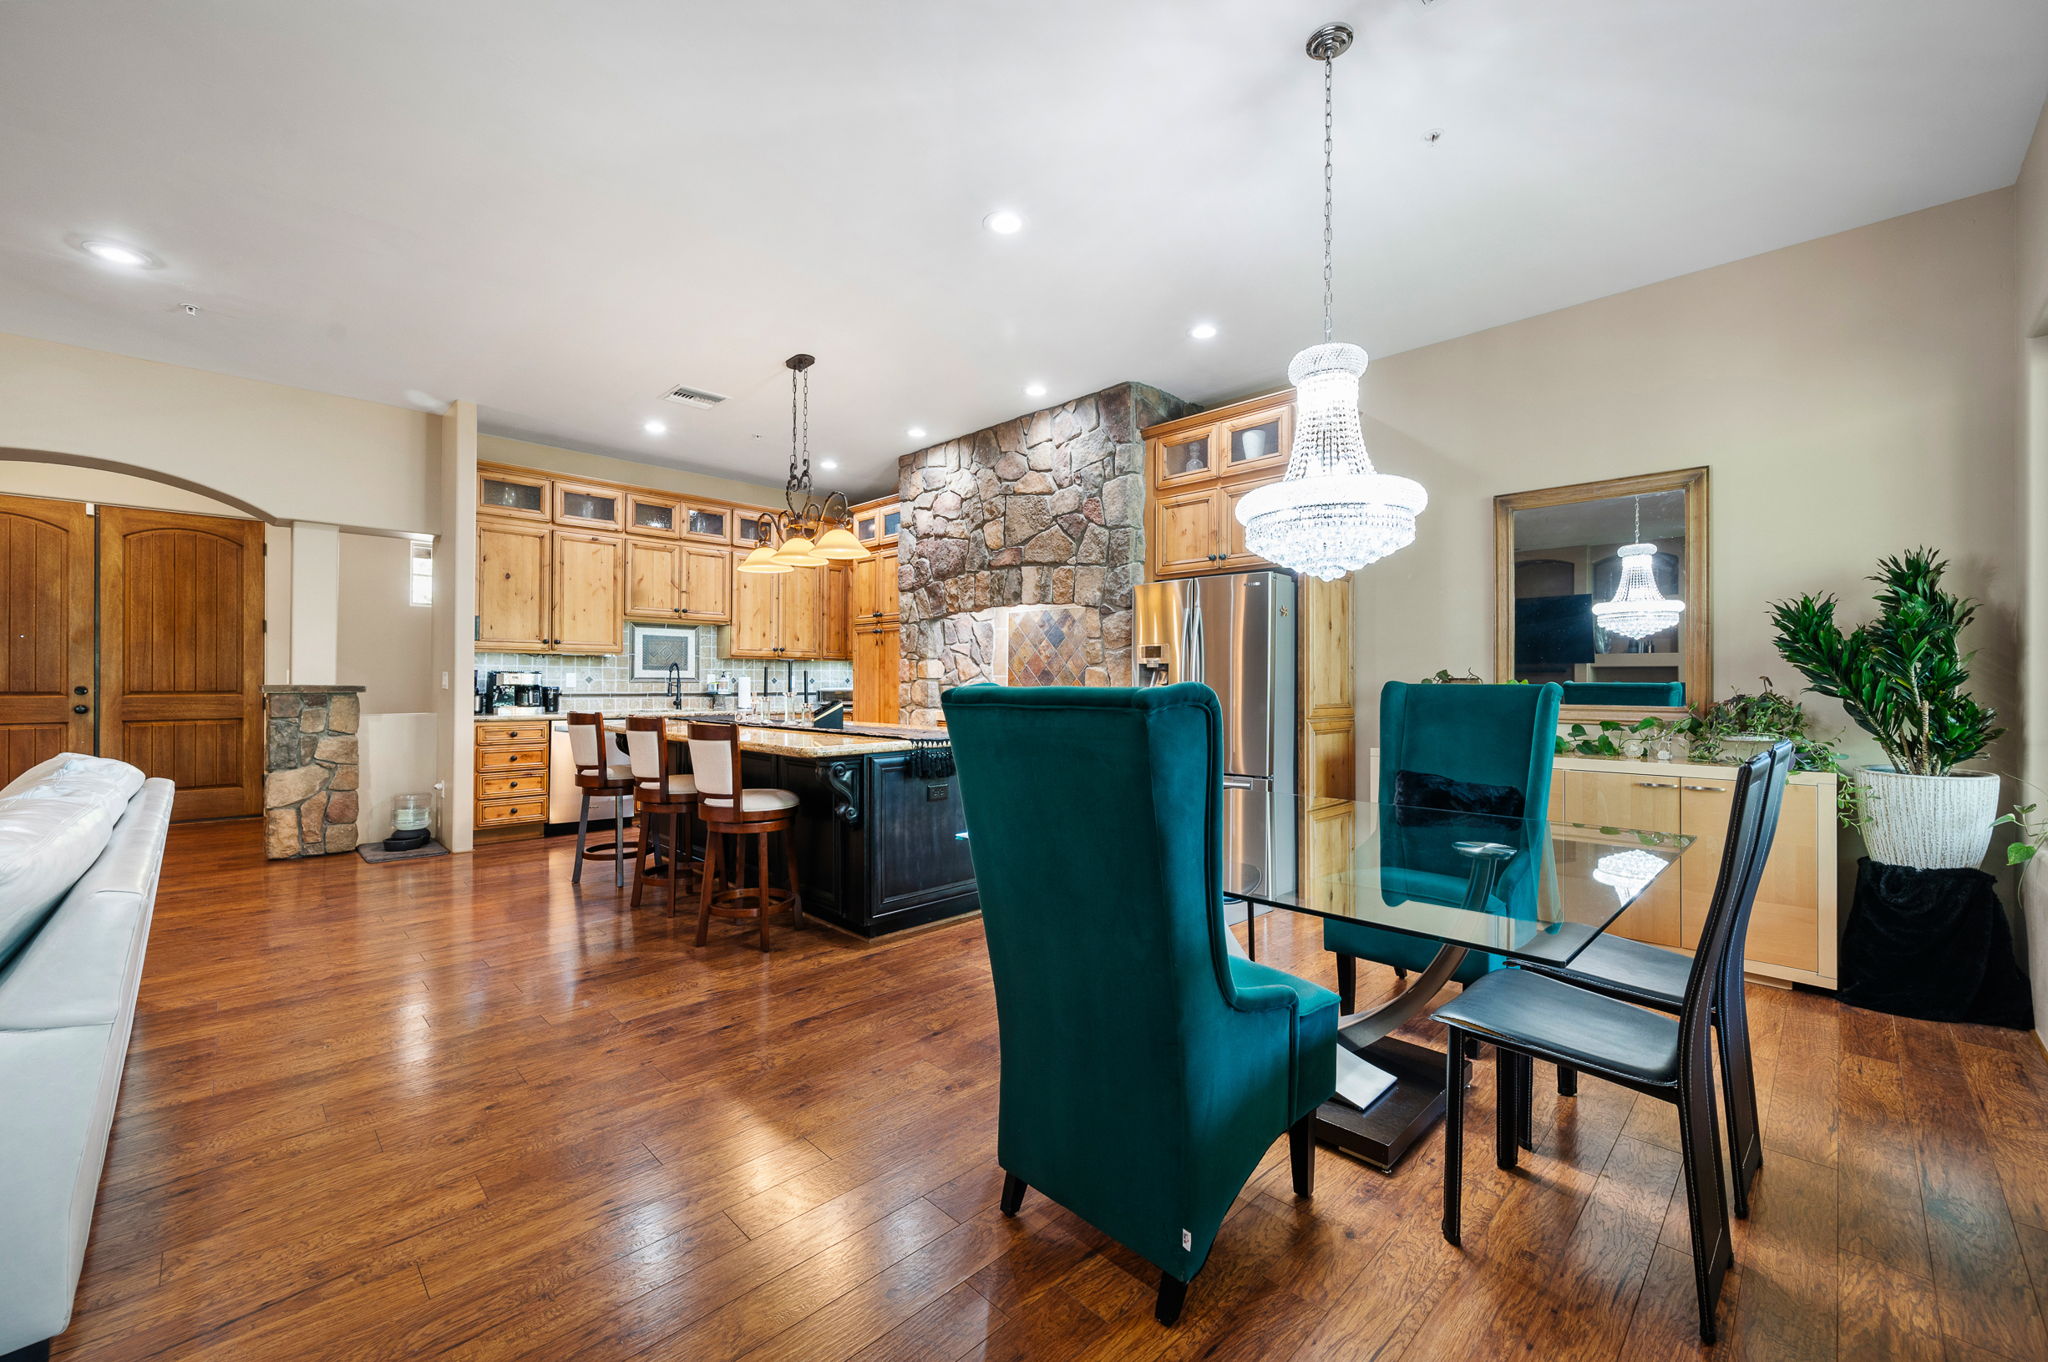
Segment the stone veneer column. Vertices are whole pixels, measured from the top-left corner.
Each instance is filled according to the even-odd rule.
[[[358,840],[359,772],[358,737],[361,686],[329,685],[266,686],[267,732],[265,793],[266,855],[271,859],[289,859],[354,850]]]
[[[1130,684],[1134,588],[1144,577],[1146,554],[1145,427],[1189,413],[1191,405],[1145,384],[1123,383],[900,458],[902,529],[899,538],[903,655],[901,711],[904,724],[937,723],[943,687],[999,676],[998,610],[1021,606],[1073,607],[1084,631],[1085,684]]]

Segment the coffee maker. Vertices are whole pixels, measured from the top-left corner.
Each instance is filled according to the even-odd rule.
[[[544,690],[542,673],[531,671],[494,671],[489,673],[488,683],[491,711],[498,714],[537,715],[543,712]]]

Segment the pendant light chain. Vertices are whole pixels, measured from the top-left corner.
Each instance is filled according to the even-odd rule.
[[[792,367],[791,394],[791,441],[789,459],[789,469],[786,492],[794,492],[798,481],[798,386],[799,372]]]
[[[811,485],[809,452],[808,445],[808,368],[801,373],[802,401],[802,432],[801,436],[802,456],[802,477],[801,484],[804,490],[808,491]]]
[[[1323,240],[1323,337],[1325,344],[1331,343],[1333,335],[1333,55],[1326,55],[1323,60],[1325,70],[1324,93],[1324,209]]]
[[[1633,499],[1634,521],[1634,527],[1633,542],[1642,542],[1640,523],[1640,495]]]

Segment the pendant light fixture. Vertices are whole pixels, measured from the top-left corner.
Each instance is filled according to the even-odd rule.
[[[1333,61],[1350,47],[1354,34],[1348,25],[1337,23],[1318,29],[1307,42],[1307,54],[1324,66],[1323,342],[1295,355],[1287,373],[1296,390],[1294,438],[1285,479],[1256,488],[1241,498],[1236,509],[1249,551],[1283,567],[1333,581],[1414,542],[1417,515],[1427,506],[1427,493],[1417,481],[1375,471],[1365,447],[1358,412],[1359,382],[1368,360],[1361,347],[1333,341]]]
[[[1652,565],[1657,549],[1652,543],[1634,542],[1618,549],[1622,572],[1614,598],[1592,605],[1595,622],[1604,630],[1636,641],[1676,627],[1685,608],[1684,601],[1664,597],[1657,586]],[[1641,542],[1640,499],[1634,498],[1634,538]]]
[[[740,573],[780,574],[797,568],[822,567],[834,561],[853,561],[873,556],[848,529],[852,518],[846,496],[837,491],[820,500],[813,496],[808,445],[808,373],[816,357],[797,353],[784,362],[791,374],[791,438],[789,471],[785,489],[786,512],[766,512],[756,519],[758,546],[734,567]]]

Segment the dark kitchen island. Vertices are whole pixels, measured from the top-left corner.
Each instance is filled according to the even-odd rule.
[[[955,835],[965,829],[956,777],[913,775],[920,766],[911,730],[888,728],[817,729],[802,725],[742,724],[744,785],[789,789],[800,800],[795,836],[804,912],[870,939],[979,910],[979,900],[967,843]],[[671,738],[681,740],[683,723],[672,721]],[[694,715],[699,721],[725,717]]]

